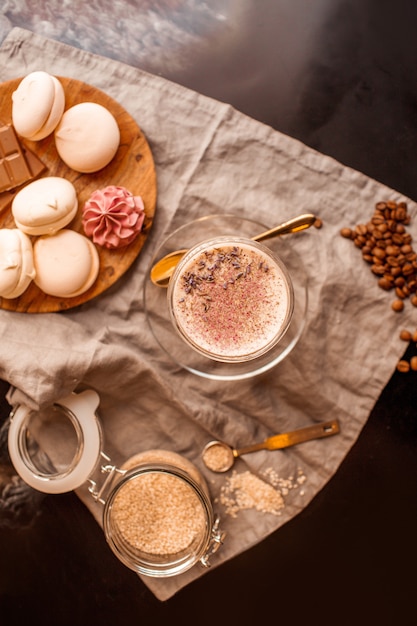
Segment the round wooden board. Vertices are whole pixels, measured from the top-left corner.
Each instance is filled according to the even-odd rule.
[[[19,298],[11,299],[0,298],[0,308],[12,311],[31,313],[58,312],[78,306],[102,293],[116,282],[127,270],[140,253],[152,225],[156,204],[156,176],[152,153],[145,137],[135,121],[120,104],[98,89],[75,79],[64,77],[58,77],[64,87],[66,99],[66,109],[78,103],[87,101],[99,103],[108,109],[114,116],[119,126],[121,138],[119,148],[113,160],[103,170],[90,174],[82,174],[69,168],[59,157],[55,145],[53,134],[43,140],[36,142],[21,140],[22,144],[26,146],[40,158],[47,169],[41,176],[57,176],[65,178],[72,182],[77,192],[79,207],[77,216],[67,227],[84,234],[81,222],[81,211],[84,204],[95,190],[111,185],[126,187],[133,195],[141,195],[145,208],[145,219],[141,233],[130,245],[116,250],[108,250],[97,245],[100,261],[100,271],[95,284],[87,291],[79,296],[71,298],[59,298],[47,295],[32,282],[28,288]],[[21,78],[0,84],[0,120],[4,123],[11,123],[12,94],[21,80]],[[10,208],[6,208],[0,215],[0,228],[15,228]]]

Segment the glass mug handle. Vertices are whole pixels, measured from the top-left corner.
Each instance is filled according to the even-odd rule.
[[[8,436],[8,446],[10,457],[16,471],[25,483],[33,488],[44,493],[55,494],[68,492],[78,488],[87,480],[94,470],[100,457],[102,439],[100,425],[95,413],[99,403],[99,396],[94,390],[87,390],[78,394],[72,393],[58,400],[55,405],[67,414],[71,420],[78,437],[78,448],[75,463],[68,469],[62,473],[56,472],[48,474],[38,469],[30,460],[26,442],[26,435],[28,428],[28,421],[33,410],[26,406],[20,404],[12,413]]]

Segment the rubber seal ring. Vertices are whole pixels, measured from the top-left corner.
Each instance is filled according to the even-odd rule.
[[[77,464],[70,471],[63,474],[54,474],[49,477],[37,472],[33,465],[28,465],[22,456],[20,442],[22,431],[26,426],[26,419],[33,410],[24,405],[18,406],[11,420],[8,436],[8,447],[11,460],[17,473],[28,485],[37,490],[45,493],[54,494],[63,493],[77,489],[87,480],[94,470],[98,462],[100,456],[102,440],[100,425],[95,413],[99,404],[99,396],[95,391],[87,390],[78,394],[74,393],[58,400],[55,404],[65,407],[72,413],[79,425],[84,440]]]

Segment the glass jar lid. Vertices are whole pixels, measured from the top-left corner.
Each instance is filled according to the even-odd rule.
[[[50,406],[36,411],[22,404],[12,413],[8,436],[8,447],[11,460],[17,472],[26,483],[36,490],[46,493],[62,493],[74,490],[81,486],[93,472],[100,458],[102,438],[101,429],[95,413],[99,403],[99,395],[91,389],[77,394],[72,393]],[[42,439],[42,449],[37,443]]]

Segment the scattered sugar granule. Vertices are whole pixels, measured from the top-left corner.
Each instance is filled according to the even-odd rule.
[[[306,478],[302,471],[298,469],[298,475],[294,481],[294,477],[284,478],[280,477],[276,471],[269,467],[262,475],[269,481],[267,482],[249,471],[238,473],[234,470],[231,476],[227,477],[225,483],[221,488],[218,500],[225,508],[225,512],[232,517],[236,517],[239,511],[247,509],[254,509],[263,513],[268,513],[279,516],[285,506],[284,496],[288,494],[291,489],[297,488],[305,482]]]
[[[222,486],[220,496],[220,501],[225,507],[227,514],[236,517],[238,512],[245,509],[255,509],[264,513],[271,513],[279,516],[284,505],[284,501],[280,492],[274,489],[274,487],[248,471],[239,474],[234,470],[232,475],[226,479],[226,483]]]
[[[290,490],[298,487],[305,483],[306,477],[301,469],[298,469],[296,479],[292,476],[285,478],[281,477],[273,468],[267,468],[263,474],[274,487],[278,487],[282,495],[288,495]]]

